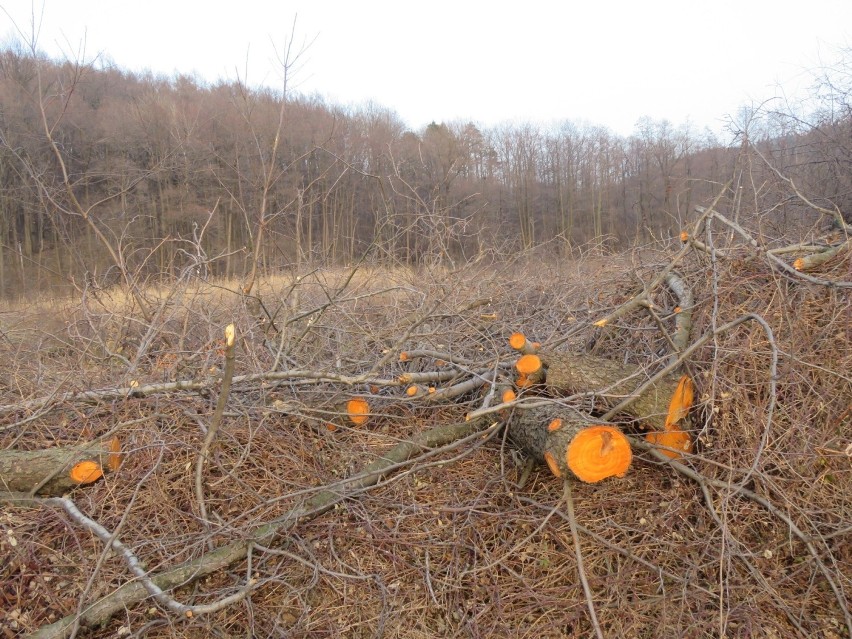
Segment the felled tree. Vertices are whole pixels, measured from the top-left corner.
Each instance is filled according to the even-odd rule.
[[[540,352],[528,352],[519,358],[515,366],[519,373],[518,384],[521,388],[541,383],[551,395],[562,396],[578,393],[595,392],[605,407],[612,408],[636,391],[647,375],[639,366],[622,363],[590,354]],[[673,450],[689,452],[693,449],[690,436],[679,426],[693,402],[693,384],[687,376],[667,375],[644,389],[622,412],[635,418],[652,431],[646,439],[668,450],[664,452],[671,457],[680,456]],[[522,342],[514,336],[515,345]]]
[[[569,408],[554,405],[527,409],[516,407],[509,419],[509,435],[515,444],[538,460],[547,463],[552,473],[558,477],[574,476],[584,482],[595,483],[610,477],[624,477],[633,459],[630,444],[621,431],[613,425],[592,422],[588,416]]]

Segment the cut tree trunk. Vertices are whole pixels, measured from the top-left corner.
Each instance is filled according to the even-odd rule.
[[[512,348],[524,355],[528,355],[537,353],[541,345],[536,342],[530,342],[523,333],[515,332],[509,337],[509,343]]]
[[[532,353],[524,355],[517,360],[515,367],[519,374],[516,384],[521,388],[526,388],[544,382],[545,372],[541,358],[537,355]]]
[[[508,422],[509,436],[515,444],[540,461],[547,463],[551,471],[558,477],[574,476],[585,482],[594,483],[611,476],[622,477],[628,471],[632,458],[630,444],[624,435],[614,425],[594,423],[593,418],[563,406],[554,405],[527,409],[515,408]]]
[[[540,354],[539,355],[546,370],[545,382],[548,389],[555,394],[562,395],[577,393],[595,392],[608,407],[614,406],[631,394],[648,378],[640,366],[622,363],[589,354],[561,353]],[[647,389],[626,408],[624,412],[639,419],[651,429],[664,431],[669,404],[677,389],[680,375],[665,376]]]
[[[32,494],[43,496],[59,496],[80,485],[91,483],[100,477],[103,473],[117,469],[120,462],[117,439],[109,442],[91,443],[73,447],[64,447],[32,451],[0,450],[0,492]]]

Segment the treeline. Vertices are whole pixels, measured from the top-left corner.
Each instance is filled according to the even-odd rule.
[[[771,186],[783,179],[751,151],[759,151],[771,164],[822,204],[849,206],[852,153],[849,111],[836,108],[849,94],[836,89],[831,96],[834,107],[806,123],[799,117],[744,110],[731,124],[733,144],[722,145],[709,133],[650,119],[640,121],[633,136],[621,137],[602,127],[568,122],[550,127],[516,124],[484,129],[472,123],[434,123],[419,131],[410,131],[393,111],[372,104],[347,109],[319,98],[248,87],[239,81],[206,84],[186,75],[166,78],[51,60],[10,47],[0,53],[0,298],[70,283],[108,285],[129,274],[140,279],[179,275],[191,268],[194,275],[243,276],[256,263],[261,268],[279,268],[308,263],[350,263],[366,254],[387,264],[468,260],[488,251],[517,251],[548,243],[548,251],[558,255],[590,241],[626,244],[677,235],[694,204],[709,202],[725,182],[732,181],[730,207],[774,208],[783,224],[801,216],[802,208]]]

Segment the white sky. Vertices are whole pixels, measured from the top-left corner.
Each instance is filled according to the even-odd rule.
[[[781,93],[793,98],[811,81],[809,70],[835,59],[838,47],[852,46],[852,0],[601,0],[449,1],[413,2],[409,0],[45,0],[39,45],[49,55],[76,55],[84,40],[87,58],[101,52],[123,69],[194,73],[209,80],[248,74],[249,83],[277,83],[272,42],[280,46],[289,35],[296,15],[296,44],[313,41],[296,76],[298,91],[321,94],[333,102],[349,106],[370,100],[396,111],[411,128],[418,129],[431,121],[471,120],[487,127],[510,121],[548,123],[567,119],[605,125],[618,134],[632,134],[637,119],[644,116],[719,130],[728,114]],[[15,34],[11,18],[25,31],[31,30],[31,0],[0,0],[0,38]],[[36,1],[37,20],[43,3]]]

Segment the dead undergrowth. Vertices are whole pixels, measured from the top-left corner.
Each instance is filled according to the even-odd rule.
[[[438,425],[458,421],[483,403],[479,390],[442,403],[407,399],[399,374],[436,368],[433,360],[398,361],[400,351],[432,348],[494,370],[514,360],[505,340],[516,329],[545,344],[564,339],[559,349],[594,352],[656,370],[665,364],[675,302],[663,290],[653,293],[659,323],[642,308],[598,329],[592,324],[637,294],[671,259],[678,247],[656,246],[625,254],[585,256],[557,265],[526,256],[513,262],[481,262],[456,271],[359,269],[354,273],[319,269],[266,283],[258,298],[240,298],[228,282],[179,287],[160,296],[153,326],[141,323],[130,298],[105,291],[88,291],[82,302],[50,316],[21,306],[1,315],[4,370],[0,401],[7,408],[50,394],[186,379],[213,381],[199,392],[158,392],[85,403],[68,398],[27,411],[8,409],[0,417],[1,448],[34,449],[85,442],[115,430],[127,455],[120,471],[71,494],[80,511],[114,532],[152,574],[249,535],[254,528],[294,509],[315,491],[355,473],[399,442]],[[700,401],[691,418],[698,449],[684,464],[730,488],[702,487],[640,450],[627,477],[573,488],[585,568],[601,628],[607,637],[847,637],[848,614],[801,539],[778,516],[734,490],[740,484],[777,506],[805,533],[844,598],[852,591],[852,308],[849,289],[816,284],[781,273],[754,251],[733,245],[725,260],[694,250],[676,266],[695,296],[693,339],[745,314],[756,314],[772,331],[750,321],[708,340],[687,362]],[[498,436],[420,461],[415,459],[367,490],[251,552],[250,577],[258,582],[248,597],[219,611],[188,620],[177,618],[151,599],[127,609],[100,628],[81,628],[79,634],[94,637],[593,637],[559,482],[543,466],[520,488],[518,458]],[[58,508],[34,505],[5,507],[0,515],[0,628],[11,637],[79,612],[132,578],[123,560]],[[200,522],[193,480],[195,461],[216,402],[223,326],[233,320],[237,328],[237,375],[305,369],[323,374],[235,382],[205,479],[209,527]],[[172,593],[181,602],[211,603],[243,588],[250,573],[245,560]],[[370,398],[373,413],[365,426],[349,426],[338,407],[352,393]],[[828,280],[852,280],[849,251],[827,262],[817,275]]]

